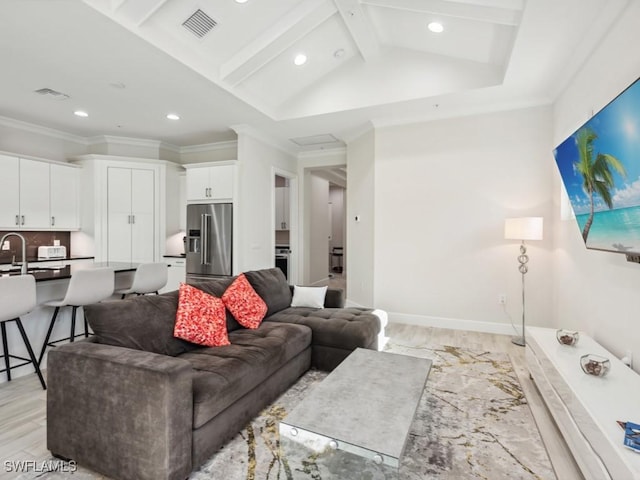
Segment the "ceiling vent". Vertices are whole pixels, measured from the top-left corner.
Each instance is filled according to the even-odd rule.
[[[57,100],[65,100],[69,98],[70,98],[70,96],[66,94],[59,92],[49,88],[42,88],[34,91],[37,93],[44,96],[48,96],[53,98]]]
[[[210,17],[205,13],[199,9],[191,15],[182,25],[196,36],[201,39],[216,26],[217,22]]]

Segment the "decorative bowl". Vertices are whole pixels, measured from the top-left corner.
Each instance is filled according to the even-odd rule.
[[[563,345],[567,345],[572,346],[578,342],[579,338],[579,331],[572,331],[563,329],[559,329],[556,333],[556,338],[559,343]]]
[[[603,376],[607,374],[610,369],[610,361],[606,358],[598,355],[592,354],[586,354],[580,358],[580,364],[584,372],[591,375],[598,376]]]

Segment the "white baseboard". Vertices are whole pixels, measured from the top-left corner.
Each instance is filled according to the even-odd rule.
[[[430,327],[444,328],[458,330],[464,330],[478,332],[508,335],[517,335],[511,324],[461,319],[438,317],[390,312],[388,312],[389,323],[397,323]]]

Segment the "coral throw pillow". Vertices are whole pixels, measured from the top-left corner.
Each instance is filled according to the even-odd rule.
[[[254,329],[258,328],[261,322],[265,316],[268,308],[265,302],[255,291],[245,276],[242,272],[226,290],[222,297],[224,304],[238,322],[243,326],[247,328]]]
[[[224,304],[222,300],[192,286],[181,282],[179,290],[179,298],[174,329],[174,336],[190,342],[211,347],[228,345],[230,344],[226,327],[226,313]]]

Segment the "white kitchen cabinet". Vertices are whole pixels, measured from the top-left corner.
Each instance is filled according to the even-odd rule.
[[[78,229],[77,199],[78,185],[77,168],[61,164],[9,155],[0,154],[0,229],[21,230],[71,230]]]
[[[19,228],[19,192],[20,188],[19,181],[19,158],[6,155],[0,155],[0,229],[9,230],[14,230]]]
[[[49,215],[49,163],[20,158],[20,228],[27,229],[48,229],[50,226]]]
[[[275,208],[276,212],[276,230],[290,230],[290,191],[289,187],[275,187],[275,196],[276,204]]]
[[[196,164],[192,165],[186,165],[187,171],[186,178],[187,202],[200,202],[229,201],[233,199],[234,191],[234,176],[235,166],[231,164],[214,165],[208,164]]]
[[[155,181],[153,169],[114,167],[108,167],[107,194],[107,234],[108,252],[107,257],[109,261],[142,262],[153,262],[155,257],[155,230],[154,226],[155,194]]]
[[[61,230],[79,230],[78,200],[79,188],[79,182],[78,169],[74,167],[56,164],[51,164],[50,167],[50,228]]]

